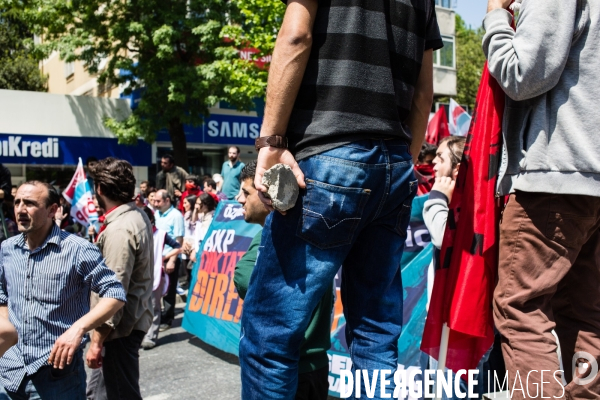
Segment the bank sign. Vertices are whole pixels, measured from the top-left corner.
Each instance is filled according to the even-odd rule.
[[[110,157],[114,157],[126,160],[136,166],[147,166],[151,164],[151,158],[152,146],[140,140],[137,145],[130,146],[126,145],[119,145],[117,139],[109,138],[75,137],[28,135],[0,134],[0,162],[4,163],[21,164],[64,165],[77,165],[79,156],[84,162],[89,157],[93,156],[99,159]]]
[[[259,136],[262,123],[262,118],[249,116],[238,116],[217,114],[213,114],[206,118],[202,125],[197,127],[187,126],[184,127],[187,143],[204,143],[230,145],[254,145],[255,139]],[[158,135],[157,141],[170,142],[170,137],[167,130],[161,130]]]

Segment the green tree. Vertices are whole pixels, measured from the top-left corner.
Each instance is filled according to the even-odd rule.
[[[457,13],[456,18],[456,58],[457,80],[457,94],[456,99],[458,103],[468,105],[471,111],[473,109],[485,60],[485,56],[481,45],[484,32],[482,27],[474,30],[466,26],[464,21]]]
[[[107,119],[106,124],[116,135],[121,143],[135,143],[138,138],[153,142],[159,129],[167,129],[171,139],[175,160],[183,169],[188,167],[184,125],[200,126],[210,107],[221,101],[226,101],[240,110],[250,110],[254,106],[253,99],[265,96],[267,73],[266,68],[258,68],[252,61],[240,59],[238,49],[255,48],[260,50],[256,57],[271,53],[285,6],[277,0],[135,0],[119,1],[97,0],[0,0],[0,5],[4,3],[20,8],[31,30],[45,39],[36,49],[44,56],[56,50],[66,62],[82,60],[91,74],[98,74],[99,83],[111,82],[124,85],[126,95],[138,89],[143,94],[137,107],[129,117],[121,120]],[[104,59],[108,60],[104,69],[98,69]]]
[[[42,75],[39,69],[38,61],[33,57],[31,49],[33,36],[29,31],[24,23],[19,19],[18,15],[10,14],[5,14],[0,11],[3,15],[0,19],[0,89],[40,91],[45,91],[47,78]]]

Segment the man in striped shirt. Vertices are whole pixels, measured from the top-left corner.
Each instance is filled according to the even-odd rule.
[[[59,195],[53,187],[43,182],[31,181],[23,184],[18,190],[15,200],[15,213],[20,234],[5,241],[0,249],[0,314],[8,318],[17,330],[19,339],[17,344],[8,350],[0,360],[0,381],[11,399],[43,398],[48,399],[84,399],[86,386],[82,352],[86,333],[103,323],[122,307],[126,300],[123,287],[114,274],[104,263],[100,251],[88,241],[60,230],[53,220],[59,203]],[[90,311],[90,290],[100,295],[102,299],[94,309]]]
[[[412,202],[418,186],[413,171],[424,137],[433,98],[433,50],[443,47],[433,0],[289,0],[277,39],[269,72],[265,111],[260,136],[256,141],[258,156],[255,183],[257,191],[266,192],[261,180],[265,171],[277,163],[289,164],[302,190],[296,205],[285,213],[271,213],[264,226],[259,253],[244,304],[240,350],[243,399],[291,399],[296,392],[300,348],[313,311],[342,264],[342,297],[346,321],[346,337],[354,369],[369,373],[369,381],[379,371],[388,371],[388,381],[397,369],[398,340],[402,326],[403,293],[400,264]],[[386,390],[389,396],[395,387],[392,382]],[[381,392],[377,378],[376,399]]]

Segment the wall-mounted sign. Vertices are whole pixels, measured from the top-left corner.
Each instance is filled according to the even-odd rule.
[[[186,137],[188,143],[204,143],[230,145],[248,145],[253,146],[256,138],[259,136],[263,118],[250,116],[240,116],[216,114],[211,114],[200,127],[184,126]],[[171,142],[171,140],[167,130],[161,130],[158,135],[157,141]]]
[[[77,165],[79,156],[83,161],[92,156],[101,159],[108,157],[114,157],[126,160],[135,166],[148,166],[152,164],[151,155],[152,151],[151,145],[140,140],[137,145],[119,145],[116,138],[74,137],[29,135],[0,134],[0,162],[4,163],[21,164]]]

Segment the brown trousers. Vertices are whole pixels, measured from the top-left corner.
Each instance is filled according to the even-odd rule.
[[[588,362],[584,373],[580,367],[573,370],[573,357],[576,352],[587,352],[599,365],[600,361],[600,197],[521,192],[511,195],[503,214],[500,229],[499,281],[494,294],[494,314],[496,326],[503,337],[502,348],[507,370],[509,387],[514,399],[542,398],[541,387],[543,381],[543,396],[568,399],[600,399],[600,372],[593,380],[593,362]],[[563,388],[559,363],[555,338],[551,332],[553,328],[559,337],[565,378],[568,385]],[[577,357],[577,365],[584,366],[585,359]],[[587,378],[592,382],[581,385]]]

